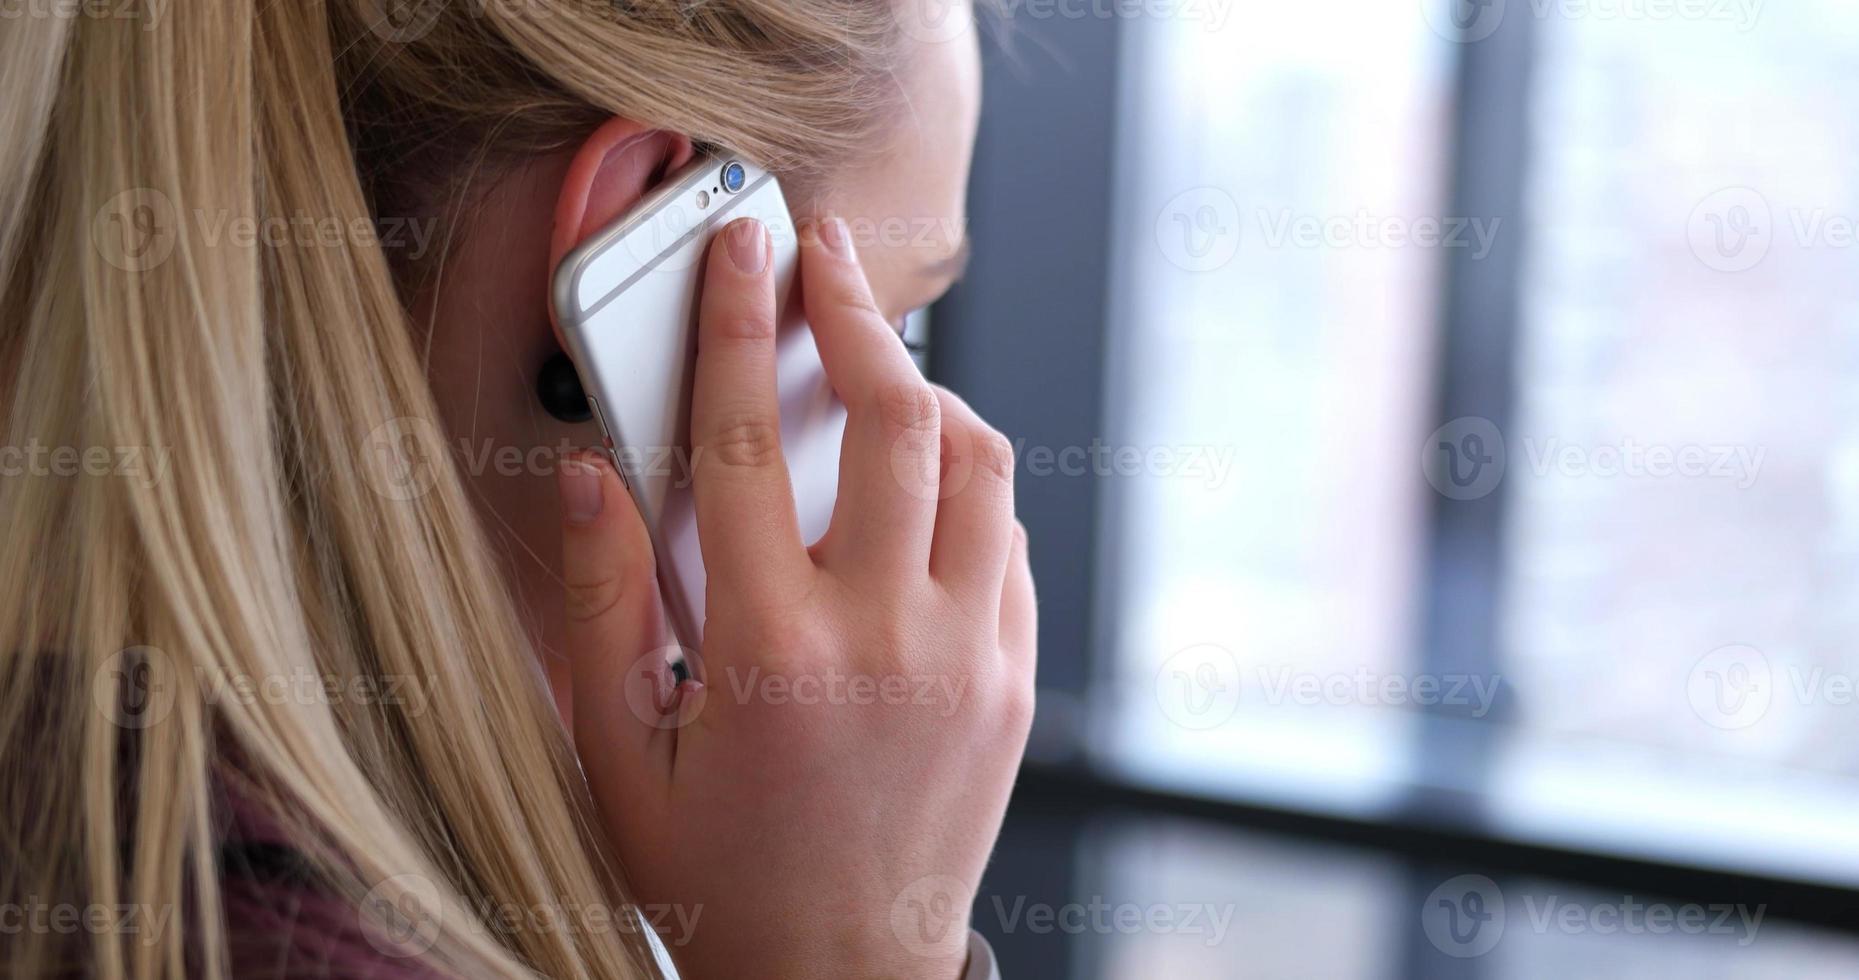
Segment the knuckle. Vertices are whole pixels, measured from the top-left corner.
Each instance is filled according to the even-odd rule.
[[[875,402],[879,418],[887,433],[896,436],[913,435],[932,440],[939,436],[941,425],[941,403],[934,390],[927,383],[914,381],[886,385],[877,392]]]
[[[566,616],[571,622],[584,623],[601,619],[618,607],[625,593],[622,576],[613,574],[565,581],[564,588]]]
[[[834,284],[829,293],[831,304],[843,311],[866,317],[874,316],[882,318],[882,314],[869,290],[864,283],[851,279],[847,279]]]
[[[772,465],[780,459],[780,440],[778,427],[768,418],[757,415],[736,415],[723,419],[709,443],[708,459],[730,468],[760,468]]]
[[[1024,741],[1031,729],[1036,709],[1036,688],[1029,674],[1024,680],[1016,679],[1003,685],[1001,701],[997,709],[1003,730],[1016,740]]]
[[[990,428],[983,428],[973,436],[973,455],[977,469],[984,471],[1007,483],[1012,482],[1015,465],[1015,456],[1012,444],[1004,434]]]
[[[715,336],[724,340],[760,343],[770,341],[774,338],[776,331],[774,320],[765,310],[753,310],[737,311],[718,319]]]
[[[893,619],[877,630],[877,640],[870,654],[869,662],[893,673],[908,673],[925,656],[926,638],[914,624],[904,619]]]

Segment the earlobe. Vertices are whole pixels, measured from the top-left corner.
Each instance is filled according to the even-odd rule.
[[[621,215],[666,176],[694,157],[693,145],[687,136],[650,128],[638,122],[616,117],[603,124],[577,149],[558,194],[551,237],[549,267],[551,276],[565,255],[579,243]]]

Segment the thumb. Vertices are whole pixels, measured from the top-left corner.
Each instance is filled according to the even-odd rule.
[[[670,728],[663,719],[676,703],[672,664],[678,649],[670,644],[658,592],[652,546],[647,529],[610,460],[601,452],[591,450],[563,459],[558,476],[562,522],[562,571],[566,642],[572,676],[572,724],[577,750],[597,790],[611,778],[630,785],[654,759],[669,760]]]

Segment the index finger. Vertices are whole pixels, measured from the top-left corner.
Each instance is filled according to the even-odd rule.
[[[740,219],[723,230],[711,246],[701,295],[691,415],[696,513],[700,545],[712,596],[725,594],[757,596],[778,601],[814,570],[799,533],[796,511],[781,443],[776,375],[776,306],[772,268],[772,247],[767,230],[754,219]]]

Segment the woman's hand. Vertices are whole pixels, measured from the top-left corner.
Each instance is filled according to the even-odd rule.
[[[827,535],[810,550],[802,545],[779,436],[775,374],[776,307],[766,229],[747,219],[729,226],[710,252],[702,299],[691,424],[697,519],[708,583],[706,635],[694,682],[677,683],[663,639],[649,538],[611,464],[594,453],[563,469],[564,553],[576,747],[630,884],[688,977],[959,977],[974,889],[997,835],[1032,717],[1035,658],[1035,603],[1024,534],[1013,517],[1011,447],[956,397],[925,382],[875,305],[844,223],[828,220],[802,250],[803,299],[830,382],[849,409],[836,508]]]

